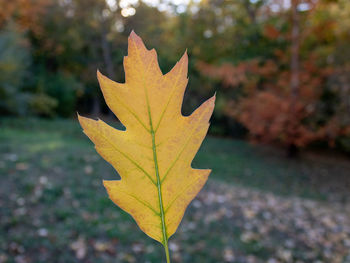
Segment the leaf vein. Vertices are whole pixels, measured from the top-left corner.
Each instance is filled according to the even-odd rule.
[[[156,133],[164,116],[167,109],[172,98],[175,93],[175,91],[177,87],[178,82],[180,78],[181,72],[182,74],[182,67],[181,67],[177,77],[176,81],[173,86],[171,90],[172,90],[170,95],[167,101],[167,103],[164,108],[161,114],[161,116],[156,126],[155,131]]]
[[[190,140],[194,134],[197,128],[201,122],[199,121],[198,121],[196,126],[194,127],[193,128],[190,134],[190,135],[187,140],[183,147],[176,157],[167,170],[164,175],[161,181],[161,183],[163,183],[167,177],[172,168],[173,168],[179,159],[181,155],[186,148],[190,141]],[[203,111],[199,119],[202,119],[203,115],[204,115],[205,111]]]
[[[114,98],[125,108],[126,108],[129,113],[133,115],[135,119],[139,122],[148,133],[150,133],[150,131],[137,115],[136,113],[135,113],[126,105],[120,100],[119,99],[117,95],[113,94]]]
[[[159,214],[151,205],[146,202],[141,200],[141,199],[136,196],[125,191],[118,191],[120,192],[128,195],[133,198],[140,203],[151,210],[155,213],[155,215],[159,216]]]
[[[135,161],[125,153],[118,149],[118,148],[114,143],[110,141],[108,137],[106,137],[101,131],[100,133],[105,140],[117,151],[121,154],[132,163],[147,176],[148,179],[151,180],[152,184],[156,185],[156,183],[148,173]]]
[[[183,189],[169,204],[167,208],[165,210],[165,214],[166,214],[178,198],[189,188],[195,184],[201,179],[199,178],[198,178],[192,182]],[[170,223],[171,222],[167,223],[170,224]]]

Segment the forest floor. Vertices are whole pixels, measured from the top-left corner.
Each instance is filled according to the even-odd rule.
[[[253,145],[243,141],[208,137],[193,163],[193,167],[213,169],[209,181],[196,199],[191,203],[177,232],[170,240],[170,248],[173,262],[207,263],[227,262],[248,263],[261,262],[276,263],[281,262],[350,263],[350,160],[343,156],[305,152],[300,158],[292,160],[285,158],[283,151],[272,147]],[[118,176],[111,166],[97,155],[92,144],[81,131],[75,120],[0,119],[0,262],[32,263],[43,262],[95,262],[163,262],[164,258],[161,246],[141,232],[131,217],[115,206],[109,199],[101,183],[101,179],[112,179]]]

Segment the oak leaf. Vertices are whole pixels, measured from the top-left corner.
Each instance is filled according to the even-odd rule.
[[[169,73],[163,75],[159,67],[155,49],[147,50],[139,36],[132,32],[128,40],[128,56],[124,57],[125,83],[117,83],[109,79],[98,72],[98,78],[106,103],[127,129],[124,131],[115,129],[100,120],[97,121],[79,116],[79,120],[85,134],[94,142],[97,152],[116,169],[122,180],[102,181],[111,200],[134,218],[143,232],[164,245],[176,230],[184,214],[186,207],[197,194],[205,183],[211,170],[205,169],[192,169],[191,163],[207,132],[210,117],[214,107],[215,96],[205,102],[189,116],[181,115],[181,109],[184,92],[188,81],[187,76],[188,59],[186,52],[180,60]]]

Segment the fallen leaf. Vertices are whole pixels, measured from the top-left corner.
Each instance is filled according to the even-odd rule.
[[[16,165],[16,169],[20,171],[24,171],[28,169],[29,167],[30,166],[26,163],[17,163]]]
[[[76,258],[78,259],[82,259],[86,256],[87,250],[86,242],[84,238],[80,237],[80,238],[72,243],[71,246],[70,246],[73,251],[75,251]]]

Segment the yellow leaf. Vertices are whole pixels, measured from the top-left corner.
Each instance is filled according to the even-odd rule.
[[[147,235],[163,244],[167,244],[168,239],[176,230],[188,205],[201,189],[210,173],[209,169],[192,169],[191,163],[206,134],[214,105],[215,96],[205,102],[189,116],[182,116],[181,111],[182,101],[187,82],[187,73],[188,59],[186,53],[170,72],[163,75],[159,67],[155,49],[147,50],[140,38],[133,31],[128,40],[128,56],[124,58],[125,77],[126,81],[122,84],[114,82],[98,72],[98,79],[105,99],[108,106],[126,127],[125,131],[115,129],[100,120],[97,121],[79,116],[80,123],[85,133],[94,143],[98,153],[116,169],[122,180],[102,181],[111,200],[135,219],[138,225]]]

